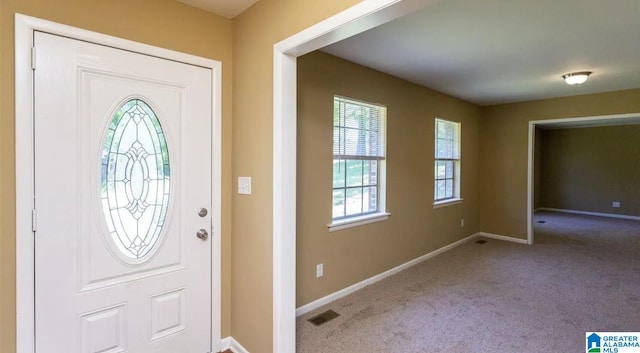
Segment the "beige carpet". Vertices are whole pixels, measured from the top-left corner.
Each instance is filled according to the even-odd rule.
[[[640,331],[640,222],[635,221],[544,212],[537,214],[535,226],[536,245],[530,246],[490,239],[484,244],[468,243],[298,318],[297,325],[297,353],[304,353],[445,352],[449,353],[492,352],[585,352],[585,331]],[[308,319],[330,308],[342,316],[319,326],[308,323]]]

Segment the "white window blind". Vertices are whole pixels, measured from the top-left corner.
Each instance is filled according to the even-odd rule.
[[[385,107],[361,102],[340,97],[335,97],[334,102],[333,154],[334,158],[338,157],[342,159],[385,159],[384,126]]]

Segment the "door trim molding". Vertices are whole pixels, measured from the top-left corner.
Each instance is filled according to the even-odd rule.
[[[35,353],[35,294],[34,239],[32,227],[32,211],[34,207],[34,114],[34,96],[33,73],[31,62],[34,32],[40,31],[102,45],[211,69],[212,73],[212,180],[212,221],[214,226],[212,239],[212,350],[218,352],[221,346],[221,181],[221,112],[222,62],[178,52],[69,26],[16,13],[15,18],[15,105],[16,209],[16,347],[18,353]]]

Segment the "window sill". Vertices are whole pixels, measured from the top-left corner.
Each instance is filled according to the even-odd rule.
[[[434,202],[433,207],[435,209],[450,206],[461,203],[463,200],[463,198],[456,198],[452,199],[449,199],[441,201]]]
[[[391,213],[381,212],[382,213],[377,213],[356,217],[338,220],[326,225],[328,226],[330,232],[336,231],[359,226],[362,225],[377,222],[387,220]]]

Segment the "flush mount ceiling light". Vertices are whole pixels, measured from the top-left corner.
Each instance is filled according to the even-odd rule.
[[[587,71],[580,71],[582,72],[577,72],[569,73],[562,75],[562,77],[565,81],[567,84],[572,85],[581,84],[585,82],[592,73],[593,72]]]

